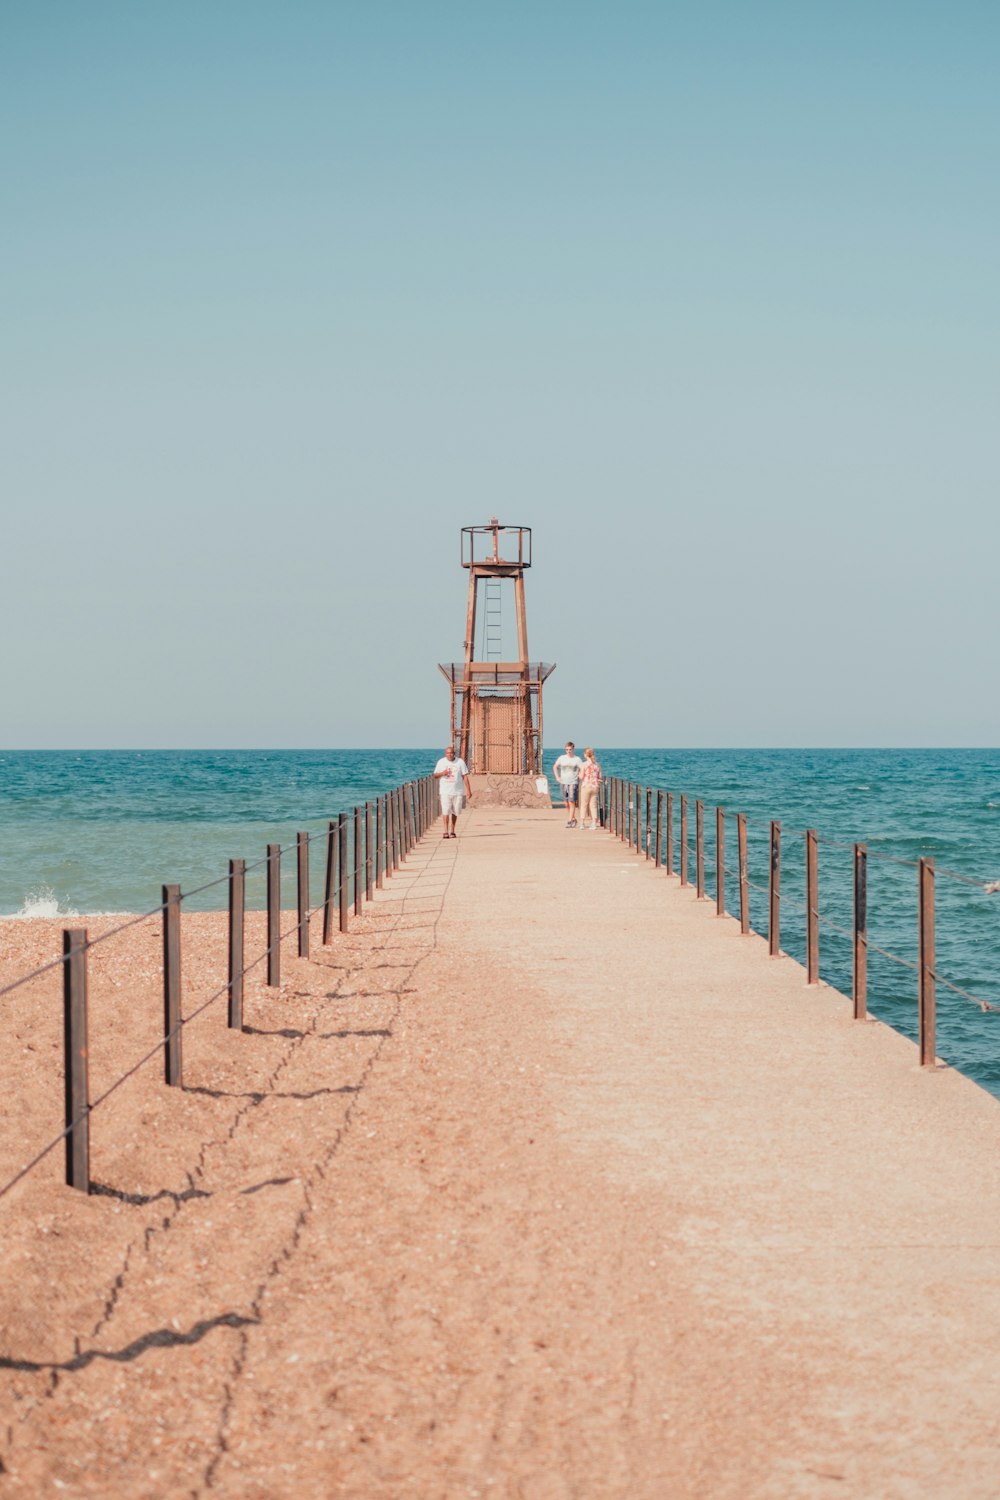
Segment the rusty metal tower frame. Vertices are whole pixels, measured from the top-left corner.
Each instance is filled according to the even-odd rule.
[[[529,661],[523,573],[531,566],[531,528],[503,525],[494,516],[487,525],[464,527],[461,534],[461,563],[469,573],[469,582],[464,663],[438,664],[451,687],[451,740],[474,774],[538,776],[542,773],[543,726],[542,711],[542,685],[555,665]],[[475,636],[481,589],[489,599],[490,588],[501,581],[512,581],[516,616],[518,661],[476,660]]]

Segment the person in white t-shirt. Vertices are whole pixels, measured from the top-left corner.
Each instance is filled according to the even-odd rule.
[[[440,784],[439,789],[444,827],[443,838],[454,838],[457,816],[464,808],[466,797],[472,798],[472,791],[468,768],[464,760],[456,756],[454,745],[445,747],[444,756],[437,763],[433,774]]]
[[[577,811],[579,800],[579,778],[585,764],[575,753],[575,746],[573,742],[566,742],[565,753],[556,759],[553,769],[556,780],[562,787],[568,818],[566,826],[572,828],[577,827]]]

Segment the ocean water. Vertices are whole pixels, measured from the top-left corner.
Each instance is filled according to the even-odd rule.
[[[820,832],[821,975],[847,993],[851,983],[851,942],[835,929],[851,929],[852,859],[850,844],[862,839],[869,847],[869,937],[904,962],[869,953],[870,1011],[912,1037],[916,1029],[916,868],[918,857],[937,861],[937,971],[986,1003],[1000,1005],[1000,896],[983,888],[1000,877],[1000,750],[662,750],[595,747],[605,772],[705,801],[707,889],[715,893],[715,805],[749,815],[750,880],[766,887],[769,819],[782,820],[782,948],[801,960],[804,955],[804,828]],[[0,915],[147,911],[159,904],[162,884],[176,882],[189,891],[225,876],[230,858],[261,859],[269,842],[292,844],[298,829],[321,836],[330,817],[434,767],[438,750],[126,751],[0,752]],[[950,1062],[1000,1096],[1000,1016],[942,988],[938,992],[938,1052]],[[736,906],[735,823],[730,821],[725,861],[730,910]],[[223,882],[190,900],[195,909],[218,909],[227,903]],[[767,894],[751,892],[752,924],[761,933],[767,929]],[[311,858],[314,903],[322,887],[324,850],[318,837]],[[248,902],[263,904],[263,870],[248,874]],[[285,860],[284,904],[294,906],[293,859]],[[562,747],[546,753],[547,769]]]

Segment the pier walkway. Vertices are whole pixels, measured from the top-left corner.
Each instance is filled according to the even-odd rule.
[[[766,945],[605,835],[566,830],[559,815],[481,810],[465,818],[461,838],[437,851],[423,874],[430,909],[441,899],[436,965],[455,992],[447,1007],[448,1055],[458,1041],[469,1064],[454,1163],[496,1158],[496,1176],[470,1187],[462,1233],[470,1254],[486,1217],[517,1215],[509,1254],[481,1272],[503,1288],[517,1364],[506,1369],[503,1344],[472,1376],[484,1399],[480,1417],[506,1455],[493,1479],[505,1494],[504,1465],[512,1465],[529,1496],[995,1496],[1000,1490],[1000,1104],[953,1071],[920,1071],[915,1047],[879,1023],[854,1024],[849,1001],[826,986],[806,988],[804,970],[790,959],[770,960]],[[459,1300],[476,1299],[489,1320],[490,1295],[467,1287]],[[443,1076],[441,1106],[450,1113],[456,1095]],[[491,1473],[488,1442],[478,1476]]]
[[[606,834],[567,830],[559,813],[482,807],[464,815],[456,841],[426,836],[348,937],[293,963],[280,1004],[290,1058],[277,1088],[227,1141],[219,1128],[175,1228],[138,1250],[98,1341],[110,1350],[159,1318],[158,1286],[183,1286],[183,1324],[215,1317],[212,1333],[117,1366],[105,1354],[35,1404],[52,1448],[29,1462],[24,1435],[12,1445],[11,1495],[56,1472],[73,1493],[351,1496],[541,1500],[714,1500],[835,1496],[863,1500],[996,1500],[1000,1480],[1000,1103],[948,1069],[921,1072],[914,1047],[876,1022],[854,1024],[848,1002],[752,937]],[[150,1434],[184,1402],[183,1446],[152,1449]],[[64,1437],[86,1411],[93,1470]],[[91,1437],[104,1402],[119,1439]],[[254,1024],[278,1038],[278,1002]]]

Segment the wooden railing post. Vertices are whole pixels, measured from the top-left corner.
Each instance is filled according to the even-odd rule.
[[[704,831],[704,805],[702,801],[696,799],[695,809],[696,813],[696,899],[704,899],[705,893]]]
[[[854,930],[853,953],[853,994],[854,1020],[867,1020],[867,966],[868,944],[867,921],[867,851],[865,843],[855,843],[854,848]]]
[[[268,948],[267,985],[273,988],[280,986],[280,916],[281,896],[280,873],[281,851],[280,845],[270,843],[267,847],[266,873],[267,911],[267,944]]]
[[[770,825],[769,917],[769,953],[772,958],[780,955],[780,844],[781,826],[779,821],[772,821]]]
[[[655,858],[654,863],[656,869],[662,865],[662,825],[663,803],[663,792],[658,789],[656,797],[655,832]]]
[[[386,859],[386,874],[391,878],[397,867],[396,842],[396,813],[394,792],[390,791],[386,795],[386,834],[387,838]]]
[[[673,871],[673,794],[668,792],[666,796],[666,829],[665,868],[667,875],[671,875]]]
[[[919,907],[919,990],[918,994],[920,1063],[922,1067],[934,1067],[936,1060],[936,991],[935,968],[935,872],[933,859],[920,859],[918,871]]]
[[[384,835],[385,819],[384,796],[376,798],[375,807],[375,877],[376,889],[384,889]]]
[[[297,832],[296,837],[297,871],[298,941],[298,956],[309,958],[310,923],[309,880],[309,838],[306,832]]]
[[[749,875],[748,869],[747,830],[746,815],[742,812],[737,814],[738,858],[740,902],[740,916],[741,934],[746,936],[750,931]]]
[[[331,819],[328,823],[326,868],[324,894],[323,921],[323,944],[328,945],[332,938],[334,900],[337,864],[337,825]]]
[[[349,931],[350,909],[349,860],[350,855],[349,844],[350,839],[348,814],[342,811],[338,817],[338,884],[339,928],[341,932]]]
[[[806,912],[807,984],[819,984],[819,903],[818,880],[818,848],[816,831],[808,828],[805,835],[806,869]]]
[[[90,1188],[89,1159],[89,1108],[87,948],[87,929],[65,929],[63,933],[64,1051],[65,1155],[65,1180],[67,1185],[89,1194]]]
[[[721,917],[725,915],[725,811],[723,807],[716,806],[716,861],[717,879],[716,898],[717,916]]]
[[[651,788],[647,787],[645,795],[645,832],[644,853],[647,860],[651,859],[651,827],[652,823],[651,810],[651,801],[652,793]]]
[[[680,883],[682,887],[687,886],[688,882],[688,813],[687,796],[683,794],[680,797],[680,836],[679,865]]]
[[[356,805],[353,810],[354,842],[353,874],[354,880],[354,915],[361,915],[364,886],[363,881],[364,847],[362,809]]]
[[[228,944],[228,1028],[242,1030],[243,1020],[244,966],[245,860],[230,860]]]
[[[365,877],[366,897],[369,902],[372,900],[374,888],[373,827],[374,829],[373,805],[370,800],[365,802]]]
[[[164,1031],[164,1067],[166,1085],[182,1086],[181,1003],[181,941],[180,928],[181,898],[179,885],[166,885],[162,887],[163,910]]]

